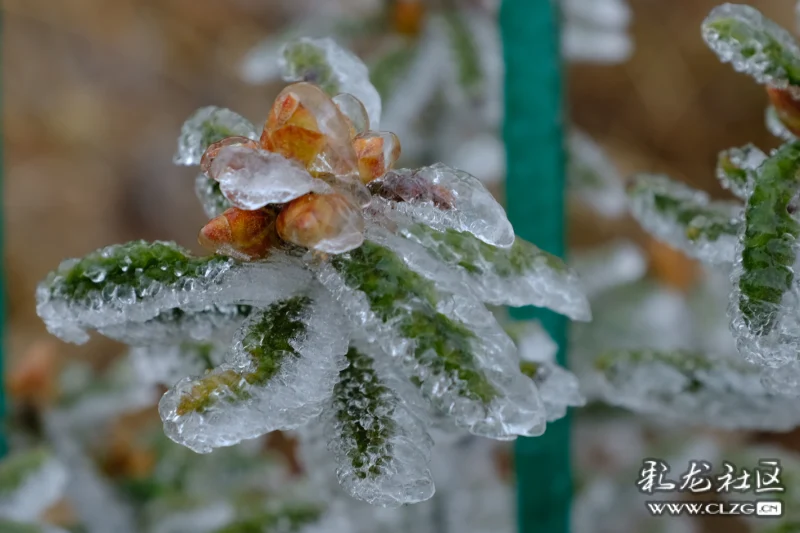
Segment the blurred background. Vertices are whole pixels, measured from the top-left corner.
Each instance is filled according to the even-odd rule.
[[[9,364],[37,352],[104,363],[122,351],[122,347],[100,337],[85,346],[66,345],[51,338],[35,312],[34,291],[37,283],[64,258],[78,257],[103,246],[132,239],[173,240],[197,251],[195,235],[206,219],[193,194],[194,171],[172,165],[180,125],[197,108],[208,105],[226,106],[257,122],[265,116],[281,82],[253,85],[241,80],[240,61],[260,42],[300,18],[314,2],[307,0],[3,0],[3,55],[5,260],[8,296]],[[615,65],[572,61],[565,64],[569,118],[602,146],[623,176],[640,171],[664,172],[722,199],[728,197],[713,174],[719,150],[751,142],[766,150],[780,144],[764,128],[764,89],[720,62],[701,40],[699,25],[717,0],[628,0],[632,16],[627,31],[634,46],[628,59]],[[626,217],[607,221],[579,205],[570,206],[569,237],[576,252],[619,237],[628,237],[646,251],[648,277],[668,290],[689,296],[702,272],[691,260],[645,236],[636,223]],[[789,29],[796,29],[793,0],[752,0],[746,2]],[[604,464],[615,442],[609,432],[606,445],[579,452],[582,465]],[[779,436],[728,436],[724,438],[780,442],[793,448],[798,440],[790,434]],[[370,9],[370,0],[339,0],[346,10]],[[591,425],[578,431],[594,432]]]

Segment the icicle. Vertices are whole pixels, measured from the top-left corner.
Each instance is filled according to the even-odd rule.
[[[741,206],[735,203],[720,201],[711,201],[705,192],[695,190],[663,175],[640,174],[635,176],[628,191],[631,213],[643,228],[657,238],[699,260],[713,264],[726,264],[732,262],[735,256],[736,239],[741,227]]]
[[[338,371],[346,364],[342,356],[347,351],[348,331],[342,321],[338,306],[320,287],[311,297],[299,296],[277,302],[251,316],[236,335],[233,352],[224,364],[199,378],[186,378],[174,386],[160,401],[159,409],[168,437],[200,453],[208,453],[215,447],[227,446],[277,430],[294,429],[321,413],[322,402],[329,398],[337,379]]]

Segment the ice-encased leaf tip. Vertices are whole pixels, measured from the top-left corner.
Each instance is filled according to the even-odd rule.
[[[766,160],[767,156],[763,151],[751,144],[727,149],[719,152],[716,170],[717,177],[723,187],[729,190],[737,197],[743,200],[747,200],[753,189],[757,168]]]
[[[691,188],[666,176],[653,174],[638,174],[632,178],[628,189],[629,207],[633,216],[642,227],[655,237],[699,260],[712,264],[730,264],[734,258],[737,237],[741,227],[741,205],[725,201],[712,201],[706,193]]]
[[[301,38],[286,42],[279,53],[279,63],[284,81],[307,81],[320,86],[329,96],[333,97],[341,93],[347,93],[356,97],[364,106],[369,118],[369,127],[374,130],[379,129],[381,117],[381,98],[376,88],[372,85],[366,65],[356,56],[329,38],[318,39],[308,38]]]
[[[214,106],[208,106],[198,110],[188,118],[181,128],[181,133],[178,140],[178,148],[174,158],[174,164],[190,166],[199,165],[202,157],[209,145],[229,137],[240,136],[254,140],[258,140],[261,132],[249,121],[231,110]]]
[[[727,3],[714,8],[702,24],[702,34],[706,42],[723,62],[730,62],[736,70],[750,75],[760,83],[783,89],[800,86],[800,49],[790,33],[764,16],[757,10],[751,6]]]
[[[183,379],[164,395],[158,406],[167,435],[172,439],[200,453],[207,453],[216,447],[227,446],[277,430],[295,429],[321,413],[323,402],[329,397],[338,377],[339,370],[346,364],[343,358],[349,339],[337,304],[318,286],[311,296],[297,296],[277,302],[252,314],[236,334],[232,351],[224,363],[201,377]]]

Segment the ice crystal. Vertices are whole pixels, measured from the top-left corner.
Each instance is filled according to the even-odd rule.
[[[602,377],[603,396],[608,402],[640,412],[660,415],[698,425],[708,425],[728,429],[756,429],[780,431],[795,427],[800,421],[800,417],[790,399],[767,391],[762,384],[759,367],[736,360],[716,358],[685,351],[663,352],[647,350],[607,352],[594,363]]]
[[[747,5],[723,4],[712,11],[703,23],[702,28],[703,36],[709,46],[723,62],[730,62],[736,70],[750,75],[760,83],[783,89],[791,88],[800,85],[800,49],[790,33],[765,17],[756,9]]]
[[[734,260],[737,237],[741,227],[741,206],[731,202],[710,200],[707,194],[662,175],[638,174],[634,179],[628,191],[631,212],[642,227],[657,238],[697,259],[714,264],[723,264],[730,263]]]

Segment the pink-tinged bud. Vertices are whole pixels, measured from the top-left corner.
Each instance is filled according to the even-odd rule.
[[[208,146],[202,157],[200,165],[202,172],[209,176],[210,169],[213,162],[222,148],[229,146],[238,145],[245,146],[251,148],[256,148],[260,145],[255,141],[246,137],[235,136],[227,138],[221,140]]]
[[[202,246],[210,251],[238,259],[248,261],[267,257],[271,249],[276,246],[279,242],[275,229],[276,216],[275,212],[269,209],[260,209],[251,211],[231,208],[207,223],[201,230],[198,237],[198,241]]]
[[[372,194],[397,202],[431,202],[440,209],[449,209],[453,207],[454,199],[451,191],[439,185],[433,184],[416,173],[401,170],[388,173],[381,178],[370,183],[368,187]]]
[[[277,220],[277,233],[283,240],[299,246],[323,252],[337,254],[357,248],[362,244],[365,225],[362,213],[347,197],[339,193],[329,194],[315,194],[311,193],[289,202],[280,213]]]
[[[400,141],[394,133],[369,131],[354,138],[353,144],[358,160],[359,174],[363,183],[368,183],[382,176],[391,169],[399,158],[401,151]]]
[[[796,99],[789,90],[767,86],[767,93],[779,119],[788,130],[796,136],[800,137],[800,100]]]

